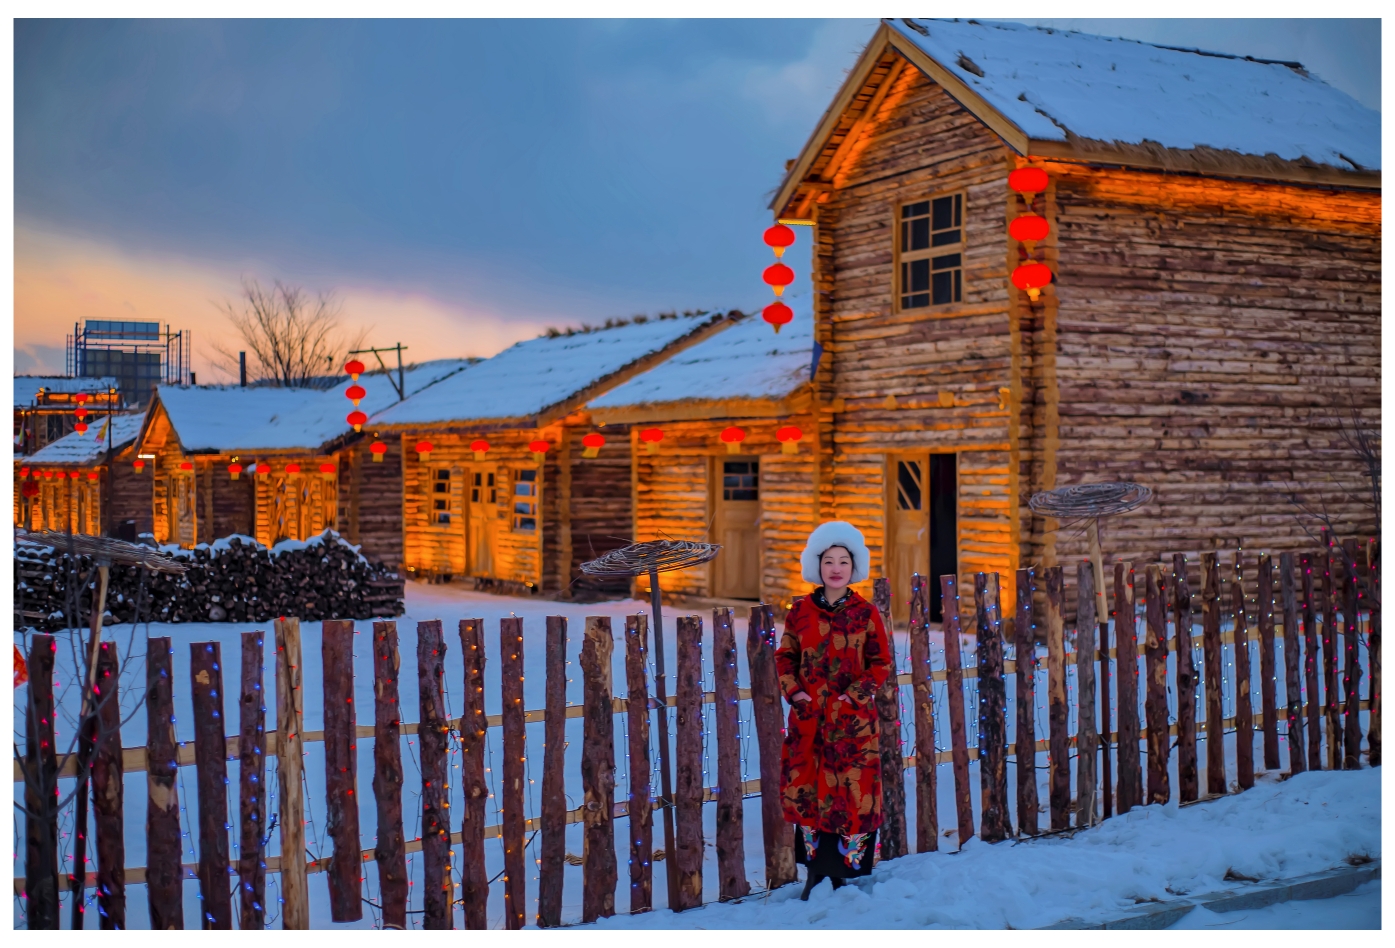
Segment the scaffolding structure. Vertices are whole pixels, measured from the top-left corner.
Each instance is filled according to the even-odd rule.
[[[70,377],[116,377],[127,404],[145,406],[157,384],[191,384],[192,334],[189,330],[172,331],[167,323],[162,332],[159,322],[104,320],[88,319],[81,326],[75,323],[73,333],[67,337],[66,370]]]

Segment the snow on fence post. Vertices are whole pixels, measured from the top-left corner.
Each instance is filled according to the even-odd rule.
[[[421,777],[423,893],[423,927],[427,930],[450,930],[453,926],[453,890],[449,852],[450,838],[447,754],[448,721],[442,691],[444,658],[446,651],[441,620],[418,622],[418,643],[417,648],[419,704],[418,742]]]
[[[1118,812],[1122,814],[1142,804],[1142,779],[1140,759],[1140,726],[1138,714],[1138,662],[1135,575],[1131,562],[1115,564],[1114,586],[1118,733]]]
[[[1170,778],[1168,764],[1170,753],[1169,715],[1167,697],[1168,642],[1164,575],[1160,564],[1149,564],[1146,569],[1145,590],[1145,622],[1146,682],[1145,711],[1148,749],[1147,804],[1166,804],[1170,799]]]
[[[586,923],[615,915],[614,896],[618,874],[614,838],[615,761],[612,686],[612,659],[614,643],[609,616],[587,616],[580,660],[584,681],[584,741],[581,765],[584,833],[582,921]],[[680,621],[680,656],[682,650]]]
[[[275,620],[276,653],[278,814],[281,859],[280,881],[282,928],[286,930],[305,930],[309,929],[308,883],[305,863],[302,733],[304,703],[299,618],[283,617]]]
[[[544,661],[545,678],[544,749],[539,820],[540,846],[537,912],[537,923],[540,928],[560,926],[561,922],[566,823],[565,780],[566,670],[567,623],[565,616],[546,616],[545,623]]]
[[[232,926],[229,874],[226,744],[223,713],[223,691],[220,648],[218,642],[195,642],[190,644],[198,805],[199,854],[198,865],[202,926],[203,930],[230,930]]]
[[[752,715],[759,757],[763,843],[767,889],[771,890],[795,881],[797,876],[793,850],[793,826],[785,821],[780,793],[781,749],[783,738],[783,719],[780,688],[775,663],[775,632],[772,606],[761,604],[751,609],[746,642],[752,699]]]
[[[262,930],[265,926],[266,909],[265,894],[266,871],[263,839],[267,831],[265,698],[263,686],[264,672],[264,632],[259,630],[241,633],[240,652],[241,674],[239,704],[239,808],[240,830],[239,863],[239,926],[241,930]]]
[[[625,644],[627,699],[629,794],[627,808],[629,836],[629,912],[635,914],[650,911],[653,907],[652,892],[653,809],[651,799],[651,760],[649,750],[650,714],[646,666],[647,640],[647,616],[641,613],[626,617]]]
[[[1322,529],[1323,551],[1319,554],[1318,563],[1322,572],[1322,581],[1318,600],[1321,622],[1323,712],[1325,716],[1328,742],[1327,768],[1333,770],[1341,769],[1343,762],[1342,746],[1344,734],[1340,721],[1339,696],[1342,690],[1338,680],[1338,626],[1336,620],[1337,595],[1332,568],[1332,539],[1330,531]]]
[[[1234,569],[1234,581],[1232,585],[1232,609],[1234,616],[1234,643],[1237,764],[1237,784],[1241,791],[1254,787],[1254,726],[1251,693],[1251,665],[1248,626],[1240,551],[1236,551]]]
[[[405,930],[408,892],[402,810],[402,790],[404,779],[400,747],[401,719],[398,678],[400,667],[396,621],[375,621],[373,625],[374,733],[374,774],[372,787],[376,806],[376,843],[374,853],[377,868],[383,928]]]
[[[1324,721],[1323,700],[1319,689],[1318,666],[1320,660],[1318,627],[1313,578],[1313,562],[1311,554],[1301,554],[1300,560],[1304,641],[1303,656],[1304,685],[1307,697],[1307,768],[1316,771],[1322,769],[1321,743]],[[1324,616],[1324,628],[1328,620]]]
[[[1256,599],[1257,620],[1260,637],[1261,711],[1263,722],[1263,760],[1265,771],[1276,771],[1280,766],[1280,757],[1277,725],[1275,639],[1273,604],[1273,564],[1269,553],[1261,553],[1258,559]]]
[[[941,575],[946,667],[947,700],[951,729],[951,752],[958,831],[958,848],[962,847],[974,834],[971,794],[968,771],[969,762],[966,735],[965,708],[961,654],[960,608],[956,577],[952,574]]]
[[[465,929],[484,930],[488,928],[487,906],[489,891],[485,860],[486,807],[489,791],[485,778],[487,722],[484,699],[484,672],[486,661],[484,619],[461,619],[458,625],[463,661],[463,695],[460,733],[462,762],[460,778],[464,803],[461,826],[461,897],[463,904]]]
[[[1097,622],[1094,568],[1087,559],[1078,562],[1076,616],[1077,728],[1076,827],[1093,826],[1098,820],[1096,800],[1098,739],[1095,702],[1096,688],[1095,674]]]
[[[1177,692],[1178,697],[1177,734],[1179,785],[1179,803],[1193,802],[1198,798],[1198,784],[1196,738],[1196,675],[1192,642],[1192,619],[1191,596],[1187,579],[1185,555],[1178,553],[1173,556],[1173,598]]]
[[[1296,775],[1305,771],[1304,722],[1300,660],[1302,653],[1298,633],[1298,611],[1294,580],[1294,560],[1291,551],[1280,554],[1279,574],[1283,617],[1286,688],[1285,698],[1290,768],[1290,775]]]
[[[916,852],[937,852],[939,833],[937,802],[937,753],[935,741],[933,679],[931,666],[928,633],[928,588],[925,577],[914,572],[909,606],[908,638],[913,694],[913,717],[915,732],[916,766]]]
[[[1035,717],[1035,678],[1036,662],[1033,614],[1033,599],[1035,591],[1035,572],[1029,568],[1016,571],[1016,602],[1014,626],[1016,661],[1016,743],[1015,747],[1017,820],[1019,834],[1034,836],[1039,833],[1038,810],[1039,805],[1035,770],[1036,748]]]
[[[504,851],[505,929],[520,930],[525,925],[526,873],[524,842],[526,821],[524,807],[526,771],[526,742],[524,693],[523,620],[515,615],[500,619],[501,696],[502,700],[502,777],[500,784],[502,826],[501,835]]]
[[[1366,546],[1365,556],[1368,621],[1368,662],[1370,677],[1369,693],[1370,697],[1368,724],[1368,765],[1374,767],[1381,765],[1381,715],[1382,693],[1379,570],[1379,552],[1376,542],[1373,538]]]
[[[976,659],[978,676],[979,758],[981,793],[980,836],[987,842],[997,842],[1011,836],[1011,822],[1007,799],[1006,755],[1007,743],[1005,707],[1006,698],[1000,625],[999,585],[998,574],[975,573]]]
[[[1344,555],[1342,559],[1343,571],[1343,639],[1345,658],[1344,682],[1345,688],[1345,724],[1343,768],[1350,770],[1358,769],[1361,742],[1360,719],[1360,682],[1362,675],[1359,659],[1359,605],[1357,593],[1356,568],[1358,549],[1356,539],[1347,539],[1343,544]]]
[[[903,746],[899,713],[900,707],[900,689],[891,612],[891,588],[889,579],[883,577],[874,580],[874,603],[879,612],[886,632],[892,671],[875,697],[882,779],[882,808],[883,820],[878,841],[881,861],[897,858],[908,853],[907,836]]]
[[[718,786],[716,842],[719,880],[719,899],[724,901],[749,895],[750,887],[745,875],[743,804],[743,785],[740,750],[738,673],[735,641],[731,609],[723,608],[713,610],[714,713],[717,749],[717,774]]]
[[[146,712],[147,720],[146,761],[147,783],[146,836],[146,883],[149,916],[152,930],[181,930],[184,926],[182,893],[183,879],[178,791],[177,743],[174,722],[172,686],[172,647],[168,636],[148,639],[146,665]],[[30,660],[31,683],[35,667]]]
[[[1202,554],[1203,587],[1202,594],[1203,656],[1204,670],[1205,714],[1207,741],[1207,795],[1224,795],[1227,791],[1225,760],[1222,691],[1223,678],[1222,665],[1222,647],[1220,633],[1220,580],[1218,556],[1213,551]]]
[[[97,866],[96,883],[99,912],[100,930],[126,930],[125,857],[123,807],[124,783],[119,692],[119,662],[115,642],[100,642],[96,667],[96,684],[99,689],[97,741],[92,772]]]
[[[1064,596],[1064,575],[1062,566],[1047,567],[1045,574],[1046,602],[1046,632],[1048,655],[1048,705],[1050,798],[1051,831],[1069,828],[1070,788],[1068,714],[1064,641],[1064,625],[1062,611]]]
[[[671,907],[676,911],[699,907],[702,902],[702,870],[704,846],[702,820],[703,787],[702,782],[702,761],[703,757],[701,663],[702,624],[699,616],[684,616],[677,619],[676,743],[675,752],[676,765],[675,790],[676,853],[672,856],[676,861],[677,890],[671,895]]]
[[[355,791],[357,770],[355,705],[353,701],[354,687],[354,624],[352,620],[323,620],[321,637],[324,722],[324,754],[327,831],[332,843],[328,874],[331,921],[336,922],[356,921],[362,919],[361,862],[358,797]]]

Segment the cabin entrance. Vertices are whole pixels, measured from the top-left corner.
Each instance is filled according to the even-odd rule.
[[[466,468],[465,476],[467,483],[465,493],[467,576],[491,579],[495,574],[499,489],[497,466],[492,464],[472,464]]]
[[[722,457],[717,459],[713,487],[715,515],[713,532],[722,549],[713,564],[713,595],[718,598],[759,600],[761,593],[759,458],[754,457]]]
[[[896,625],[903,626],[909,621],[909,602],[913,573],[924,575],[929,585],[931,621],[941,621],[942,615],[939,575],[957,572],[957,491],[956,454],[896,454],[888,460],[886,510],[887,537],[886,574],[892,583],[892,618]]]

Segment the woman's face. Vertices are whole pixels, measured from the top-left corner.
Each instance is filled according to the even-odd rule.
[[[820,575],[826,587],[838,589],[846,587],[850,582],[853,566],[851,554],[844,548],[840,546],[834,546],[825,551],[820,560]]]

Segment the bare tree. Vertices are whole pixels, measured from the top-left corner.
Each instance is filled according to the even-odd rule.
[[[253,280],[244,279],[242,299],[223,303],[219,308],[233,324],[249,355],[249,375],[253,380],[279,387],[299,387],[311,384],[313,379],[334,373],[338,362],[348,351],[360,347],[368,330],[360,330],[350,336],[341,330],[341,307],[332,294],[322,293],[313,298],[300,287],[275,281],[270,289]],[[238,354],[221,345],[212,348],[222,357],[215,365],[237,376]]]

